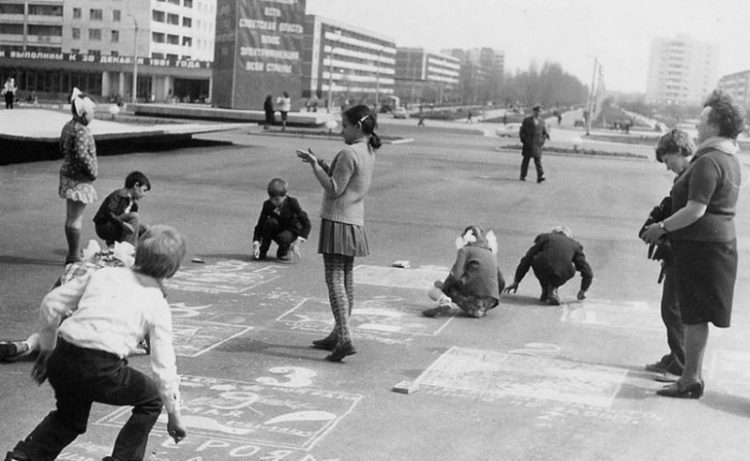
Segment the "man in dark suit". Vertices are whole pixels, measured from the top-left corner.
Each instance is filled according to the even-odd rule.
[[[532,115],[524,119],[521,126],[519,134],[522,145],[522,154],[523,158],[521,166],[520,180],[525,181],[528,170],[530,158],[534,160],[537,176],[537,182],[541,184],[545,179],[544,173],[541,161],[542,151],[542,147],[546,140],[550,138],[545,121],[539,117],[541,109],[541,105],[535,105],[532,109]]]
[[[561,286],[574,276],[576,270],[580,272],[582,277],[580,289],[577,295],[577,300],[583,300],[593,280],[593,273],[584,255],[582,244],[572,239],[572,234],[569,228],[565,226],[555,227],[550,233],[539,234],[535,239],[534,244],[520,261],[515,273],[514,282],[505,289],[504,293],[515,293],[520,282],[531,267],[542,288],[540,302],[559,305],[560,301],[557,290]]]

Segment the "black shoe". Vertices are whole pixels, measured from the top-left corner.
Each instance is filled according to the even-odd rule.
[[[547,302],[549,298],[549,294],[551,290],[550,287],[543,287],[542,290],[539,300],[539,301],[543,303]]]
[[[14,356],[18,354],[18,349],[15,343],[11,341],[0,341],[0,360],[6,359],[6,358]]]
[[[332,351],[337,347],[338,341],[335,336],[329,336],[319,340],[312,341],[312,347],[316,348],[321,349]]]
[[[281,261],[289,261],[292,259],[290,254],[287,252],[282,253],[284,254],[278,254],[277,252],[277,259]]]
[[[525,177],[520,177],[519,180],[521,181],[525,181],[526,180]]]
[[[422,311],[423,316],[433,318],[439,315],[445,315],[449,313],[452,307],[448,304],[443,305],[439,305],[433,308],[427,309]]]
[[[22,453],[15,450],[11,452],[7,452],[6,456],[4,460],[5,461],[32,461],[32,459],[26,455]]]
[[[644,368],[645,370],[650,372],[662,374],[666,372],[667,372],[667,366],[661,361],[657,361],[657,362],[650,364],[646,365]]]
[[[537,179],[537,183],[541,183],[545,181],[547,179],[543,176],[542,176],[538,178]]]
[[[557,290],[557,288],[551,288],[547,299],[548,304],[555,306],[559,306],[560,304],[560,299]]]
[[[687,385],[682,384],[682,382],[678,380],[678,381],[657,391],[657,395],[658,395],[676,398],[683,398],[698,399],[703,395],[704,387],[704,382],[702,381],[697,382]]]
[[[344,357],[358,353],[352,344],[350,340],[348,342],[340,344],[332,351],[332,353],[325,357],[326,360],[334,362],[341,362]]]

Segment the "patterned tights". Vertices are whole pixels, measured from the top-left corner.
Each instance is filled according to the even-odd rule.
[[[354,301],[353,286],[353,257],[335,254],[324,254],[325,278],[328,289],[331,308],[335,322],[335,325],[330,337],[336,337],[338,344],[342,344],[346,342],[350,341],[350,335],[348,321],[351,315]]]

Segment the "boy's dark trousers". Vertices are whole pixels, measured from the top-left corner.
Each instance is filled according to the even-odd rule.
[[[107,246],[111,246],[116,242],[129,242],[135,246],[139,236],[147,230],[146,226],[140,223],[138,213],[127,213],[118,217],[123,221],[130,224],[136,232],[130,233],[113,222],[95,223],[95,230],[97,235],[104,240]]]
[[[16,445],[14,452],[23,454],[34,461],[53,461],[64,448],[85,432],[92,403],[97,402],[120,406],[133,406],[132,414],[119,433],[111,456],[124,461],[143,461],[149,434],[161,413],[162,403],[157,385],[152,379],[142,373],[127,366],[127,361],[107,352],[77,347],[59,338],[57,347],[48,360],[47,376],[55,392],[57,409],[49,413],[27,438]]]
[[[532,268],[542,288],[543,292],[556,289],[565,284],[571,277],[564,278],[551,272],[548,268],[537,265],[532,263]]]
[[[261,225],[261,239],[260,254],[261,258],[265,257],[270,247],[272,241],[274,241],[278,244],[277,257],[285,256],[289,250],[291,243],[297,238],[290,230],[282,228],[277,219],[270,218]]]

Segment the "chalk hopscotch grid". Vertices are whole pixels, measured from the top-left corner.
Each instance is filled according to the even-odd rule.
[[[180,271],[166,283],[168,288],[180,291],[199,292],[214,294],[228,293],[235,294],[243,293],[256,288],[261,285],[279,279],[280,274],[254,281],[249,285],[243,285],[247,279],[257,275],[263,275],[267,272],[273,273],[278,269],[287,269],[282,266],[270,265],[244,273],[239,270],[250,267],[248,263],[234,260],[227,260],[214,265],[197,268],[191,268]],[[222,270],[222,267],[230,267],[234,263],[242,263],[234,270]],[[198,279],[198,274],[209,278],[202,280]],[[213,269],[217,270],[213,273],[209,273]],[[222,284],[222,274],[225,279]]]
[[[429,366],[413,383],[418,387],[424,386],[456,391],[465,391],[468,398],[489,396],[496,397],[522,397],[583,404],[606,408],[610,407],[627,374],[626,370],[597,365],[588,365],[551,358],[507,353],[488,350],[471,349],[452,346]],[[508,382],[509,377],[513,378],[513,382]]]
[[[217,327],[225,329],[233,329],[238,330],[237,332],[220,340],[219,341],[199,350],[198,352],[189,354],[181,351],[179,345],[175,345],[175,355],[186,357],[197,357],[209,351],[214,349],[227,342],[233,339],[243,335],[254,329],[254,327],[242,325],[230,324],[208,321],[187,321],[183,319],[173,321],[173,327],[186,327],[184,326],[201,328],[208,327]]]
[[[349,402],[347,408],[340,414],[320,428],[304,442],[300,444],[268,441],[261,439],[228,434],[217,434],[207,430],[188,427],[191,436],[197,436],[211,438],[220,438],[227,441],[242,443],[250,443],[254,445],[276,448],[284,448],[309,451],[336,427],[340,421],[351,414],[362,399],[363,395],[313,388],[300,389],[311,393],[318,392],[329,394],[341,400]],[[128,419],[132,411],[132,407],[121,407],[95,421],[94,425],[120,429],[124,421]],[[248,385],[264,387],[272,391],[276,386],[261,383],[236,380],[210,378],[223,383],[236,383],[240,385]],[[158,424],[152,429],[152,433],[168,435],[162,424]],[[163,411],[158,422],[167,417]],[[185,379],[194,377],[189,375],[180,375]]]
[[[454,313],[449,316],[447,316],[444,322],[435,330],[430,333],[416,332],[406,332],[394,331],[394,333],[410,336],[424,336],[429,337],[436,336],[442,332],[453,320],[458,314]],[[285,320],[285,317],[292,315],[308,301],[317,301],[323,304],[327,304],[329,302],[321,299],[309,298],[303,298],[299,303],[276,318],[276,322],[287,323],[291,323]],[[437,320],[434,319],[426,319],[426,322],[433,323]],[[356,304],[352,314],[356,316],[357,310]],[[367,329],[366,331],[370,333],[374,333],[378,331]],[[333,321],[330,326],[333,327]],[[353,329],[357,330],[358,328]]]

